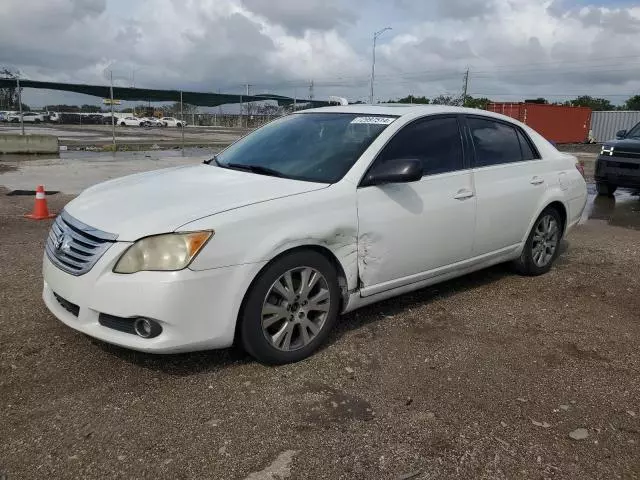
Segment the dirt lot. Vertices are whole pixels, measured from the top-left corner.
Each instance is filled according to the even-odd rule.
[[[6,189],[0,195],[0,478],[66,478],[351,479],[548,478],[585,479],[640,478],[640,200],[623,193],[615,200],[599,199],[589,208],[594,218],[572,232],[557,266],[546,276],[523,279],[501,266],[376,305],[342,318],[327,347],[305,362],[277,368],[261,366],[235,350],[153,357],[112,347],[70,330],[48,313],[40,299],[42,250],[49,223],[25,220],[20,215],[31,208],[32,197],[6,196]],[[50,205],[58,211],[70,197],[50,195]],[[589,437],[575,441],[568,434],[582,428]]]

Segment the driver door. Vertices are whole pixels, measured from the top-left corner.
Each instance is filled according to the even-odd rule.
[[[422,161],[424,174],[421,181],[360,187],[357,192],[359,230],[358,243],[358,266],[362,284],[361,295],[367,296],[420,281],[439,274],[443,267],[471,258],[474,237],[476,202],[472,173],[469,165],[466,145],[458,117],[454,115],[424,117],[402,128],[383,149],[374,162],[387,162],[402,158],[416,158]]]

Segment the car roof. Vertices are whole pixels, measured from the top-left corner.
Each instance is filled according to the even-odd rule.
[[[519,123],[513,118],[484,110],[469,108],[444,105],[404,104],[395,104],[380,104],[376,105],[362,104],[356,104],[339,106],[323,107],[312,109],[302,110],[296,113],[345,113],[369,115],[387,115],[400,117],[405,116],[443,114],[447,113],[480,115],[499,119],[513,123]]]

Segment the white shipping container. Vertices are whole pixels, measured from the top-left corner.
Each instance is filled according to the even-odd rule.
[[[592,134],[596,142],[601,143],[614,138],[616,133],[621,130],[629,130],[640,121],[640,111],[593,111],[591,118],[591,126]]]

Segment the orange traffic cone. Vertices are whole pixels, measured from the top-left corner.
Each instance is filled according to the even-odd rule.
[[[25,214],[25,217],[36,220],[50,219],[55,217],[56,215],[49,212],[46,199],[44,187],[43,185],[39,185],[36,190],[35,201],[33,211],[29,214]]]

